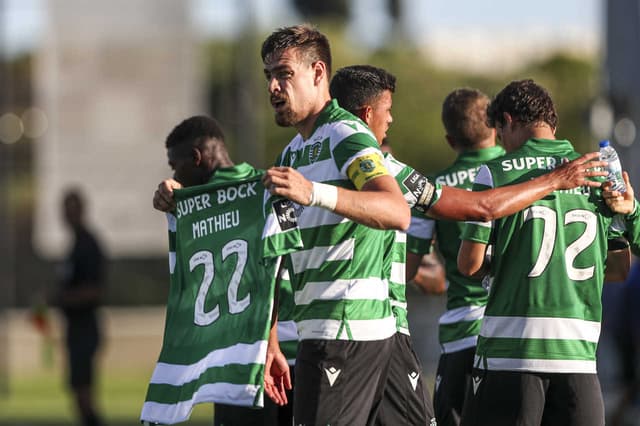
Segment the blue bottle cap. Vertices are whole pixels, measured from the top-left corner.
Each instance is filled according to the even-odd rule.
[[[600,148],[609,146],[610,144],[609,140],[603,140],[599,142],[599,146]]]

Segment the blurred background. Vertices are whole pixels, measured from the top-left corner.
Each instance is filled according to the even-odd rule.
[[[599,140],[611,139],[636,188],[640,188],[640,146],[636,129],[640,119],[640,5],[637,0],[537,0],[535,4],[500,0],[454,2],[443,0],[131,0],[0,0],[0,425],[74,424],[73,407],[65,388],[64,359],[59,312],[44,303],[55,288],[59,266],[70,244],[61,216],[61,195],[70,184],[83,190],[88,202],[87,221],[103,243],[109,259],[104,314],[105,341],[99,359],[98,401],[108,424],[137,424],[147,385],[160,349],[168,284],[165,217],[152,209],[150,200],[159,181],[170,176],[163,139],[179,121],[193,114],[211,114],[222,123],[233,158],[267,168],[293,135],[292,129],[276,127],[272,119],[259,52],[261,41],[276,27],[309,21],[330,37],[334,69],[364,62],[386,68],[399,78],[392,111],[395,119],[388,136],[396,156],[427,175],[447,166],[455,157],[446,144],[440,118],[441,101],[453,89],[464,85],[480,89],[492,96],[511,80],[531,77],[550,90],[560,114],[557,137],[571,140],[580,152],[595,151]],[[433,381],[438,355],[436,322],[444,307],[444,296],[426,296],[411,288],[409,301],[412,333],[429,381]],[[616,345],[608,344],[605,312],[601,379],[609,413],[624,398]],[[44,333],[30,321],[33,311],[46,312],[52,331]],[[189,424],[211,424],[211,406],[197,408]],[[638,411],[627,416],[626,424],[640,424]]]

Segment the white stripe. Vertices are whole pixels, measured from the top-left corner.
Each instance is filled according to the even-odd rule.
[[[491,228],[492,226],[492,222],[487,222],[471,221],[467,221],[464,223],[469,224],[479,226],[487,228]]]
[[[596,321],[589,321],[577,319],[542,317],[529,318],[525,317],[506,317],[486,316],[483,321],[480,334],[484,337],[497,338],[551,339],[570,340],[580,340],[597,343],[599,339],[600,329],[600,323]]]
[[[317,161],[308,165],[298,167],[297,171],[301,173],[306,179],[318,182],[334,181],[339,180],[344,180],[346,175],[341,175],[337,168],[333,158],[331,157],[326,159]]]
[[[263,363],[266,355],[267,341],[259,341],[252,344],[238,344],[228,347],[215,350],[206,355],[205,357],[195,363],[186,365],[172,364],[158,362],[155,369],[150,382],[154,384],[169,384],[175,386],[179,386],[192,381],[199,377],[208,369],[212,367],[220,367],[231,364],[240,364]]]
[[[399,231],[395,231],[395,235],[394,242],[399,243],[406,243],[407,239],[407,236],[405,232]]]
[[[482,319],[485,311],[485,306],[463,306],[458,308],[457,308],[446,311],[439,319],[439,324],[452,324],[464,321],[472,321]]]
[[[305,250],[301,250],[290,254],[293,269],[293,273],[296,274],[303,272],[308,269],[319,269],[326,261],[332,261],[349,260],[353,259],[354,251],[355,239],[349,239],[333,246],[320,246]]]
[[[474,336],[469,336],[462,339],[444,343],[441,343],[441,349],[442,353],[451,353],[456,352],[472,347],[477,346],[478,335],[472,335]]]
[[[281,268],[281,279],[283,280],[290,281],[290,277],[289,272],[287,268],[283,268],[282,270]]]
[[[384,164],[391,175],[395,177],[401,172],[403,171],[406,165],[401,163],[390,154],[383,154],[384,158]]]
[[[400,327],[398,327],[397,330],[400,333],[410,336],[410,332],[408,328]]]
[[[390,303],[392,307],[398,307],[406,310],[407,308],[407,303],[405,302],[400,302],[396,300],[390,300]]]
[[[398,262],[392,262],[391,266],[390,281],[396,284],[405,284],[406,276],[405,269],[406,271],[406,264]]]
[[[396,333],[395,319],[392,315],[383,319],[371,320],[353,320],[347,322],[353,339],[349,339],[346,326],[343,329],[341,335],[338,334],[341,329],[342,321],[338,320],[304,320],[297,323],[298,330],[301,340],[310,339],[339,340],[344,340],[365,341],[386,339]]]
[[[175,269],[177,257],[176,259],[176,252],[172,251],[170,251],[169,254],[169,268],[170,274],[173,274]]]
[[[296,325],[294,321],[278,321],[277,328],[278,340],[282,342],[289,341],[294,341],[298,340],[298,334]]]
[[[536,359],[523,359],[501,358],[487,358],[487,370],[527,371],[554,373],[576,373],[597,374],[596,361],[588,360],[558,360]],[[476,354],[474,365],[484,370],[484,360],[481,360]]]
[[[415,238],[422,239],[432,239],[434,232],[435,221],[432,220],[414,217],[412,215],[409,229],[407,230],[407,234]]]
[[[168,228],[169,232],[171,232],[175,233],[177,229],[177,221],[176,217],[172,214],[170,213],[166,213],[166,217],[168,224]]]
[[[214,384],[206,384],[198,388],[190,400],[178,402],[174,404],[161,403],[150,401],[145,402],[141,413],[140,420],[155,423],[163,424],[167,425],[186,421],[190,416],[193,406],[199,403],[210,402],[246,406],[253,406],[254,401],[260,386],[242,384],[216,383]],[[259,406],[263,406],[263,401],[258,401]]]
[[[304,209],[299,212],[298,221],[298,227],[301,229],[305,229],[317,227],[321,225],[334,225],[350,221],[346,218],[321,207],[313,207],[305,206]]]
[[[295,305],[306,305],[316,300],[357,300],[361,299],[374,300],[384,300],[388,298],[388,285],[386,281],[376,277],[372,278],[318,282],[310,282],[306,283],[303,289],[294,293]]]
[[[262,238],[263,240],[271,236],[279,234],[283,232],[280,227],[278,222],[274,211],[272,205],[269,208],[269,213],[266,218],[265,225],[263,229]]]

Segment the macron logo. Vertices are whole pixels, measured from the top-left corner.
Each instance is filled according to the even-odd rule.
[[[414,371],[410,373],[409,372],[408,376],[412,386],[413,390],[416,391],[417,386],[419,378],[419,374],[416,372]]]
[[[442,379],[442,377],[441,375],[437,375],[435,382],[435,391],[437,392],[441,383]]]
[[[472,377],[473,391],[474,395],[475,395],[480,384],[482,380],[483,379],[479,376],[474,376],[476,377]]]
[[[330,386],[332,387],[335,381],[341,372],[341,370],[339,370],[332,366],[333,367],[327,368],[329,369],[325,368],[325,370]]]

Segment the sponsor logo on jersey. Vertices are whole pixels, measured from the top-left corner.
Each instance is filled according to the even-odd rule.
[[[483,379],[479,376],[473,376],[472,379],[473,391],[474,395],[476,394],[479,386],[482,380]]]
[[[280,229],[283,231],[297,227],[297,217],[295,211],[294,203],[289,200],[278,200],[273,203],[273,208],[275,212]]]
[[[331,366],[331,367],[325,369],[326,374],[330,385],[330,387],[332,387],[340,373],[341,373],[341,370],[335,368],[335,367]]]
[[[419,373],[413,371],[408,374],[408,375],[411,385],[414,391],[416,391],[419,378]]]
[[[455,171],[451,173],[439,176],[436,178],[436,182],[442,185],[450,186],[455,187],[461,186],[466,184],[470,184],[474,182],[478,169],[478,167],[476,167],[463,170]]]
[[[402,181],[403,185],[409,190],[416,200],[415,208],[420,211],[423,212],[427,210],[433,198],[435,187],[429,183],[427,178],[414,170],[409,176]]]

